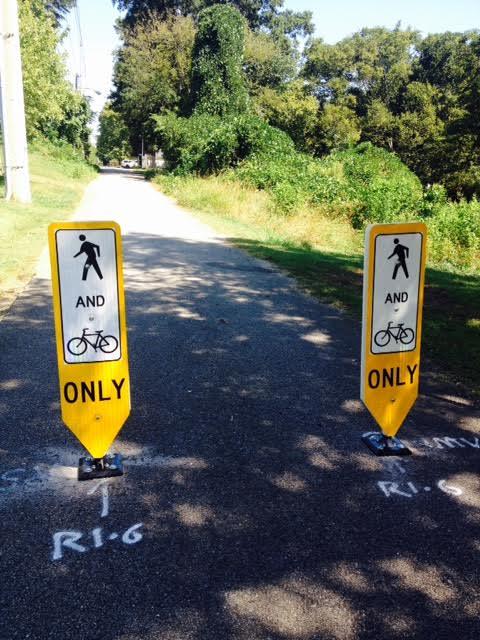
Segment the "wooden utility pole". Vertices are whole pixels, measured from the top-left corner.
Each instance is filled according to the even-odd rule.
[[[21,61],[17,0],[0,0],[0,99],[1,125],[3,138],[6,199],[14,199],[27,204],[31,199],[25,119],[22,70]]]

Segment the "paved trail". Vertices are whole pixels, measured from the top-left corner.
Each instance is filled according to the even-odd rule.
[[[37,275],[0,324],[0,523],[1,549],[0,638],[47,640],[263,640],[451,638],[478,639],[480,632],[480,482],[478,472],[480,448],[478,411],[464,399],[426,391],[401,433],[416,452],[409,460],[377,460],[363,446],[359,437],[373,425],[359,402],[359,325],[300,293],[286,276],[234,249],[131,173],[110,170],[90,186],[76,218],[116,219],[123,229],[133,411],[113,449],[127,456],[125,477],[79,484],[75,478],[80,446],[60,422],[48,262],[43,256]],[[71,548],[57,546],[63,530],[79,533]]]

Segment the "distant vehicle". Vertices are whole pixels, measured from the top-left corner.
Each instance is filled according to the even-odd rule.
[[[123,161],[122,159],[121,166],[123,168],[134,168],[138,167],[138,161],[136,160],[128,159],[124,159]]]

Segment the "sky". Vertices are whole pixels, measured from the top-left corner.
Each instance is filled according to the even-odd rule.
[[[385,26],[392,29],[399,20],[403,27],[411,26],[424,34],[448,31],[464,31],[480,27],[480,0],[333,0],[285,0],[285,8],[299,11],[312,10],[315,27],[315,36],[323,38],[327,43],[334,43],[364,27]],[[76,73],[81,73],[84,92],[92,97],[93,111],[100,111],[110,91],[113,63],[112,51],[120,45],[113,25],[121,13],[113,8],[111,0],[77,0],[85,64],[81,63],[79,31],[75,13],[71,12],[66,24],[70,31],[65,40],[64,45],[72,82]]]
[[[480,27],[480,0],[332,0],[286,0],[284,7],[297,11],[308,10],[312,12],[315,26],[315,36],[323,38],[327,43],[334,43],[364,27],[384,26],[392,29],[400,20],[403,27],[411,26],[424,34],[448,31],[464,31]]]

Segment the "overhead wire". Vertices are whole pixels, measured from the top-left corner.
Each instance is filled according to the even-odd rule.
[[[75,23],[77,28],[79,45],[79,59],[80,85],[79,90],[81,91],[86,82],[86,63],[84,47],[84,43],[81,24],[80,13],[78,4],[78,0],[75,0],[73,8]]]

